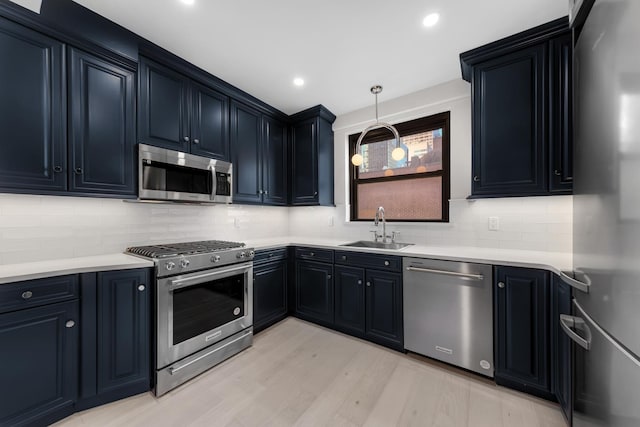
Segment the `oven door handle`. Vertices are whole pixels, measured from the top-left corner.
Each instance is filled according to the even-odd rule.
[[[176,279],[171,281],[168,290],[172,291],[202,283],[203,279],[207,279],[215,277],[218,278],[222,278],[227,277],[238,271],[248,271],[253,264],[246,263],[229,268],[217,268],[213,271],[207,273],[186,277]]]

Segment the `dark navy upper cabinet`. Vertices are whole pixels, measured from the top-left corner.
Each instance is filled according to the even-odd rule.
[[[81,278],[82,300],[82,351],[80,399],[76,409],[84,409],[150,390],[150,321],[151,317],[150,281],[148,269],[127,270],[83,274]]]
[[[373,270],[366,270],[366,284],[365,311],[366,325],[365,336],[370,340],[399,350],[403,350],[402,274]]]
[[[287,126],[281,122],[273,118],[267,116],[263,116],[264,130],[264,136],[262,168],[262,178],[263,198],[264,204],[277,205],[288,205],[287,176],[287,171],[289,170],[288,159],[288,151]]]
[[[69,181],[70,191],[84,193],[135,195],[137,178],[135,174],[135,72],[72,48],[69,52],[69,100],[70,122],[69,132],[70,154]]]
[[[192,99],[193,103],[191,123],[192,129],[190,138],[192,138],[191,153],[202,156],[218,159],[229,159],[229,101],[227,97],[201,84],[192,83]]]
[[[139,100],[138,123],[138,138],[141,143],[157,146],[179,151],[189,152],[189,137],[190,131],[189,108],[189,79],[182,75],[166,67],[148,59],[141,57],[139,67]]]
[[[535,195],[545,193],[547,186],[545,172],[546,115],[547,49],[546,44],[541,44],[482,63],[475,67],[473,77],[473,134],[472,191],[473,195]]]
[[[308,320],[317,322],[329,326],[333,325],[334,319],[334,293],[333,264],[310,261],[298,260],[296,263],[296,292],[295,290],[296,301],[295,312],[298,317]]]
[[[138,125],[139,141],[142,143],[227,161],[229,160],[229,100],[227,96],[194,81],[182,74],[153,60],[141,57],[139,68],[139,104]]]
[[[571,177],[572,136],[571,71],[572,42],[566,17],[473,50],[460,54],[463,78],[472,84],[472,197],[497,197],[542,195],[570,193],[572,188]]]
[[[0,148],[0,190],[27,192],[52,191],[65,191],[67,186],[66,137],[66,98],[64,45],[59,42],[29,29],[0,18],[0,124],[3,133]]]
[[[233,200],[237,203],[247,202],[252,203],[262,203],[262,164],[261,160],[262,142],[262,119],[259,111],[239,103],[231,102],[231,143],[233,170]]]
[[[74,300],[6,313],[0,315],[0,364],[3,368],[0,372],[0,382],[3,392],[0,401],[0,426],[19,426],[47,425],[73,413],[73,406],[77,396],[78,328],[78,301]],[[4,286],[14,286],[12,283]]]
[[[291,205],[334,205],[334,153],[332,124],[335,120],[335,116],[322,105],[292,115],[291,140]]]
[[[335,314],[334,323],[336,328],[351,334],[362,336],[365,332],[365,272],[364,268],[349,267],[336,265],[334,268],[335,276],[335,284],[334,288],[335,296]]]
[[[271,117],[264,115],[256,109],[237,102],[231,101],[231,147],[234,178],[234,192],[233,197],[234,203],[250,203],[276,205],[286,205],[288,197],[287,186],[287,128],[283,123]]]
[[[573,101],[572,75],[573,71],[573,42],[571,33],[566,33],[550,41],[550,51],[551,57],[550,61],[551,76],[550,81],[551,85],[550,120],[549,125],[551,133],[550,139],[551,143],[549,169],[550,191],[554,193],[564,193],[571,194],[573,182]]]
[[[496,383],[546,398],[555,400],[551,371],[550,343],[550,294],[551,290],[549,274],[547,271],[512,267],[496,267],[495,272],[494,301],[495,377]]]

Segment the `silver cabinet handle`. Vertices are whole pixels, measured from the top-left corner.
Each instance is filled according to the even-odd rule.
[[[63,171],[61,170],[63,170],[61,166],[55,166],[54,168],[54,172],[59,173]]]
[[[331,275],[327,275],[327,279],[329,280],[333,277]]]
[[[190,140],[191,139],[187,136],[186,136],[183,138],[184,142],[189,142]]]
[[[368,287],[372,286],[371,285],[371,282],[367,282],[366,285]]]
[[[145,285],[142,284],[138,286],[138,290],[141,292],[145,290]]]
[[[575,269],[575,272],[579,274],[583,279],[584,277],[584,282],[573,278],[563,272],[560,275],[561,279],[567,284],[585,293],[589,293],[591,285],[591,281],[589,277],[585,273],[578,269]]]
[[[317,196],[318,194],[317,190],[315,193],[314,191],[314,196]]]
[[[474,182],[479,182],[480,180],[479,176],[474,176],[473,179]]]
[[[199,139],[194,139],[193,142],[195,144],[199,144],[200,143]]]
[[[32,291],[26,291],[21,294],[21,297],[26,300],[31,298],[33,295]]]
[[[65,323],[65,327],[68,328],[73,328],[75,325],[75,321],[71,320],[69,320]]]
[[[314,257],[312,256],[315,256],[315,254],[316,253],[312,252],[311,251],[310,256]]]
[[[358,280],[357,283],[359,285],[363,284],[362,283],[362,280]]]
[[[83,169],[81,168],[77,168],[76,167],[75,172],[77,175],[81,175],[83,173]]]
[[[562,314],[560,317],[560,324],[565,333],[576,343],[586,350],[590,350],[590,348],[592,337],[591,332],[584,320],[581,318]],[[572,330],[576,329],[584,332],[587,337],[586,340]]]
[[[476,280],[483,280],[484,276],[480,274],[461,273],[457,272],[442,270],[429,269],[420,267],[409,266],[405,269],[409,271],[429,273],[452,276],[459,277]]]
[[[554,173],[556,176],[560,176],[561,175],[561,171],[556,169],[555,171],[554,169]]]
[[[347,260],[347,256],[343,255],[342,257],[341,255],[341,259],[344,261]]]
[[[266,190],[264,190],[264,195],[268,195],[268,191]]]
[[[498,287],[502,289],[505,288],[505,283],[503,282],[498,282]]]
[[[384,264],[385,266],[389,266],[390,264],[390,262],[386,260],[385,259]]]
[[[258,194],[261,195],[263,194],[263,190],[258,190]]]

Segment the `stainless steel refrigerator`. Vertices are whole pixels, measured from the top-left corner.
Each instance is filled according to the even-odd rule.
[[[562,316],[562,327],[574,341],[574,390],[573,426],[640,426],[640,0],[596,0],[579,34],[574,52],[574,241],[573,245],[575,276],[589,291],[574,290],[573,316]]]

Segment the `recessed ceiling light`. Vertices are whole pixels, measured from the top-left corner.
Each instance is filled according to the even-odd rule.
[[[187,5],[193,5],[195,2],[195,0],[179,0],[183,3]]]
[[[441,16],[437,13],[432,13],[428,15],[423,19],[423,25],[426,27],[431,27],[437,24]]]
[[[293,84],[298,87],[302,87],[305,83],[304,79],[298,77],[293,79]]]

